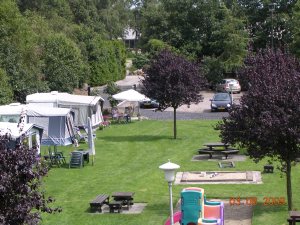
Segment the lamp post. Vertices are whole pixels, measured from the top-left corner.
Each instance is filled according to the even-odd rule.
[[[272,51],[274,46],[273,41],[274,32],[273,23],[273,14],[275,10],[275,5],[277,4],[273,3],[270,3],[269,6],[269,10],[271,13],[271,24],[272,28],[270,29],[272,29],[271,34],[271,43]]]
[[[179,168],[180,168],[180,166],[176,164],[170,162],[170,159],[169,162],[166,163],[160,166],[159,165],[159,169],[163,170],[165,174],[165,179],[168,183],[169,188],[170,202],[170,217],[171,225],[174,225],[173,213],[173,209],[172,192],[172,182],[174,181],[175,177],[175,170]]]

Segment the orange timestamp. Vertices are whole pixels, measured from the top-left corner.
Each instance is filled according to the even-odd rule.
[[[245,205],[252,206],[257,205],[258,200],[257,197],[247,197],[242,199],[239,197],[230,197],[229,202],[230,206],[241,205]],[[274,197],[264,196],[263,199],[263,205],[266,206],[275,206],[286,205],[287,203],[285,197]]]

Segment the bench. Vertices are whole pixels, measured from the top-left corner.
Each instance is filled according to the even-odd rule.
[[[117,210],[119,214],[122,210],[122,201],[112,201],[114,202],[110,202],[109,205],[110,213],[114,213],[116,209]]]
[[[100,194],[102,195],[98,195],[95,199],[90,202],[90,206],[92,211],[97,211],[102,212],[102,209],[101,208],[103,204],[109,205],[107,204],[109,204],[109,195],[105,194]]]
[[[205,148],[203,149],[199,149],[198,152],[200,154],[209,154],[209,158],[211,159],[212,158],[212,154],[216,152],[212,150],[207,149],[209,148]]]
[[[273,173],[274,167],[273,165],[265,165],[264,168],[264,172],[267,173]]]
[[[230,154],[236,154],[240,151],[236,149],[230,149],[226,150],[220,151],[220,153],[224,154],[226,159],[227,159]]]

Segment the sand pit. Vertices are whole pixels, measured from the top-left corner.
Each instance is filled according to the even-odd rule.
[[[190,172],[178,172],[176,175],[175,184],[261,184],[262,182],[261,177],[261,173],[258,171],[192,171]]]

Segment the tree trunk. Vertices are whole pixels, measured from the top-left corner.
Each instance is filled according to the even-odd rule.
[[[290,212],[292,209],[292,193],[291,176],[291,162],[292,161],[288,160],[286,162],[286,181],[287,193],[288,209]]]
[[[174,124],[173,127],[174,135],[174,139],[176,139],[177,135],[176,119],[176,109],[174,106],[174,122],[173,120]]]

